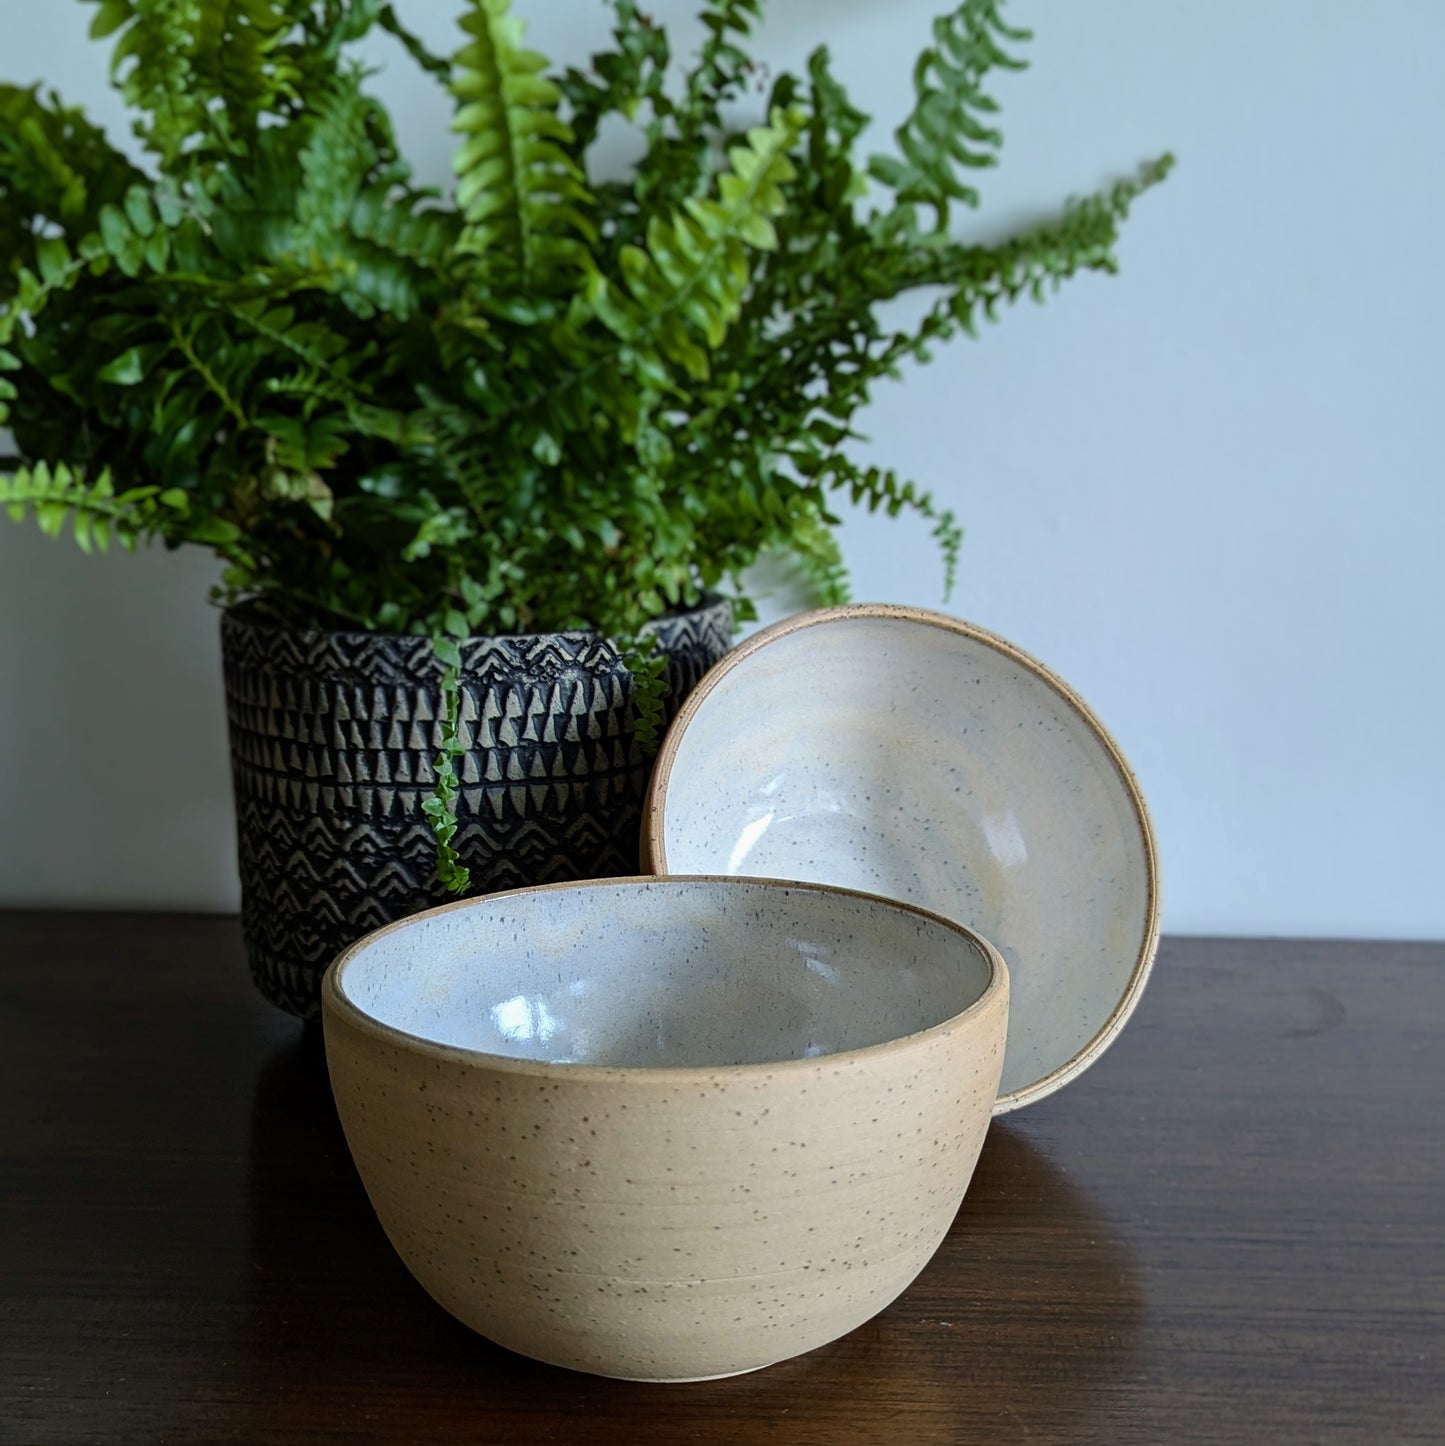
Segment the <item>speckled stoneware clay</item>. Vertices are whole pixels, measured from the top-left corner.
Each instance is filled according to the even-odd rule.
[[[885,605],[860,605],[802,614],[748,638],[704,677],[667,735],[652,778],[644,824],[644,860],[654,871],[762,876],[837,884],[913,902],[975,929],[999,948],[1011,969],[1012,1016],[997,1113],[1049,1095],[1097,1060],[1125,1023],[1145,985],[1158,939],[1158,884],[1152,832],[1140,792],[1117,746],[1079,698],[1036,660],[1000,638],[942,614]]]
[[[711,1378],[755,1369],[822,1345],[863,1323],[901,1293],[930,1259],[954,1219],[986,1131],[1002,1065],[1008,1001],[1007,968],[988,944],[954,924],[889,900],[813,886],[730,879],[666,878],[559,885],[463,901],[387,926],[342,954],[324,977],[322,999],[327,1059],[344,1132],[382,1226],[411,1271],[439,1304],[497,1343],[547,1362],[609,1376],[656,1381]]]

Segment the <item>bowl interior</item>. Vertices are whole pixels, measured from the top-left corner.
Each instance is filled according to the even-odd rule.
[[[1150,847],[1140,806],[1099,728],[1062,691],[1007,651],[979,637],[906,616],[851,614],[783,632],[723,668],[667,743],[672,755],[649,821],[654,860],[679,873],[715,872],[822,881],[912,901],[975,929],[999,949],[1010,969],[1011,1016],[1000,1097],[1031,1088],[1075,1060],[1104,1029],[1141,980],[1153,923]]]
[[[634,1067],[713,1067],[808,1058],[879,1044],[933,1027],[964,1011],[984,994],[994,973],[986,950],[961,929],[894,904],[831,890],[731,879],[668,879],[556,886],[482,898],[433,910],[381,930],[341,956],[334,977],[338,993],[370,1019],[430,1042],[519,1059]]]

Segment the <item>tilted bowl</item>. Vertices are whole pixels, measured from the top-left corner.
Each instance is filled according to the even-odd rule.
[[[327,1061],[345,1135],[381,1224],[407,1266],[438,1303],[494,1342],[547,1362],[609,1376],[650,1380],[700,1379],[752,1370],[822,1345],[866,1321],[906,1288],[939,1246],[961,1202],[989,1121],[1004,1053],[1008,970],[991,946],[965,929],[912,907],[849,891],[771,881],[673,877],[548,886],[448,904],[383,928],[342,953],[322,986]]]
[[[1102,1056],[1138,1004],[1158,945],[1159,887],[1153,833],[1141,793],[1117,744],[1069,685],[1020,648],[964,621],[914,608],[866,603],[805,613],[753,635],[728,654],[690,694],[664,741],[650,784],[643,836],[646,863],[657,873],[763,876],[851,887],[907,901],[976,929],[999,949],[1010,969],[1011,1013],[998,1113],[1037,1101],[1071,1081]]]

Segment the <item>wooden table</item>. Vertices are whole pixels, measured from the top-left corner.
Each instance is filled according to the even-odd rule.
[[[0,914],[0,1441],[9,1443],[568,1442],[688,1443],[1181,1442],[1408,1442],[1445,1440],[1445,1048],[1445,945],[1167,940],[1139,1012],[1109,1055],[1064,1092],[993,1126],[967,1200],[940,1254],[900,1302],[842,1341],[752,1377],[670,1388],[616,1383],[544,1367],[490,1345],[435,1308],[394,1256],[371,1212],[339,1132],[315,1036],[250,994],[234,920],[196,917]]]

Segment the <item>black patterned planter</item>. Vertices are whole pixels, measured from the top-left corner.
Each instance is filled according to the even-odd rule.
[[[236,608],[222,615],[222,644],[237,814],[243,929],[253,978],[264,996],[294,1015],[315,1018],[320,976],[339,949],[379,925],[449,898],[434,876],[434,839],[421,805],[434,788],[433,762],[440,746],[440,667],[426,638],[286,629]],[[637,872],[641,805],[650,765],[633,736],[630,678],[612,645],[590,633],[475,638],[462,643],[461,728],[469,753],[458,761],[462,787],[454,845],[471,872],[473,892]],[[669,719],[698,680],[731,644],[731,604],[714,599],[700,609],[653,624],[670,664]]]

